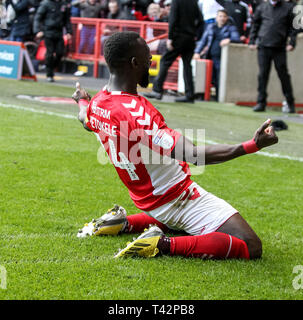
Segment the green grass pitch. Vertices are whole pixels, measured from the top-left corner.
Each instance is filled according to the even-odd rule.
[[[278,133],[281,143],[265,151],[270,153],[293,157],[299,160],[274,158],[263,155],[249,155],[224,164],[206,167],[204,174],[194,176],[193,180],[209,191],[226,200],[236,207],[263,241],[263,258],[257,261],[213,261],[166,256],[152,259],[135,258],[114,260],[112,255],[135,235],[124,235],[117,237],[97,237],[82,239],[76,237],[77,230],[93,218],[97,218],[115,203],[124,206],[129,214],[138,212],[112,166],[100,164],[97,160],[99,145],[95,137],[81,128],[77,120],[61,117],[55,114],[76,115],[77,105],[53,105],[17,99],[16,94],[25,94],[70,97],[74,89],[41,83],[8,81],[1,79],[0,109],[0,265],[6,268],[7,289],[0,288],[0,299],[66,299],[139,300],[158,299],[162,300],[247,299],[303,299],[303,281],[299,274],[293,272],[295,266],[303,264],[302,212],[303,168],[303,125],[291,120],[295,117],[286,118],[290,130]],[[205,129],[206,140],[219,142],[234,143],[250,139],[257,128],[268,117],[279,118],[282,114],[271,111],[263,115],[255,114],[249,109],[227,104],[199,102],[193,105],[180,105],[156,102],[171,127]],[[16,106],[35,110],[41,113],[15,109]],[[299,289],[294,289],[293,282],[299,283]]]

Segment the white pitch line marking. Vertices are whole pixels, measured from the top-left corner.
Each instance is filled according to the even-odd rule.
[[[58,113],[50,111],[46,111],[33,108],[29,108],[17,105],[9,104],[7,104],[0,102],[0,107],[7,108],[31,112],[35,113],[61,117],[61,118],[77,120],[77,116],[62,113]],[[284,159],[292,161],[296,161],[303,162],[303,158],[301,157],[295,157],[287,155],[282,155],[278,153],[271,153],[263,151],[260,151],[254,154],[259,155],[261,155],[267,157],[273,158]],[[218,143],[212,140],[206,140],[205,143],[210,144],[218,144]]]

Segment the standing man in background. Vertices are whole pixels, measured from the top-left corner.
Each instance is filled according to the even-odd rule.
[[[10,0],[6,0],[6,6],[11,5],[13,9],[15,14],[13,19],[11,22],[11,26],[10,41],[15,41],[24,42],[26,37],[30,35],[31,33],[31,26],[29,14],[29,6],[30,4],[28,0],[22,0],[16,1]]]
[[[253,17],[253,24],[251,29],[249,46],[252,50],[258,48],[258,62],[259,66],[258,87],[258,93],[257,104],[252,111],[259,112],[264,112],[266,108],[267,93],[266,91],[269,78],[272,61],[273,61],[282,86],[282,90],[287,102],[287,107],[283,109],[283,112],[290,113],[295,113],[295,109],[293,91],[290,77],[287,65],[287,51],[293,51],[296,44],[296,31],[293,27],[294,16],[293,9],[293,5],[282,0],[271,0],[264,2],[257,7]],[[290,38],[289,43],[287,38]]]
[[[71,40],[72,29],[70,21],[70,4],[64,0],[63,1],[57,0],[44,0],[40,5],[34,19],[34,32],[39,39],[44,38],[47,51],[46,54],[46,71],[47,81],[53,82],[54,72],[59,65],[64,54],[64,49],[63,30],[66,29],[67,39]]]
[[[163,86],[169,68],[179,55],[181,55],[184,67],[184,72],[183,74],[185,86],[185,97],[177,98],[175,102],[185,102],[194,103],[194,87],[191,63],[195,47],[196,34],[198,28],[204,21],[196,0],[173,0],[171,6],[169,21],[169,31],[167,43],[167,51],[162,57],[160,63],[160,71],[153,84],[153,91],[144,95],[149,98],[161,99],[163,94]]]

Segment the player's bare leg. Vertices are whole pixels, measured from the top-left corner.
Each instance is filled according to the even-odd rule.
[[[262,244],[259,238],[253,230],[248,224],[242,216],[239,213],[234,215],[221,226],[217,231],[218,232],[225,233],[238,238],[244,241],[247,245],[250,257],[250,259],[256,259],[261,257],[262,253]]]

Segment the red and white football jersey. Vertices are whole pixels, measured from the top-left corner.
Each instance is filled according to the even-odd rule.
[[[188,163],[173,159],[169,157],[181,134],[176,131],[168,128],[162,115],[150,102],[140,95],[134,95],[123,92],[102,90],[92,98],[87,111],[86,125],[97,134],[119,176],[129,191],[130,196],[138,208],[145,211],[153,210],[165,204],[178,197],[192,183]]]

